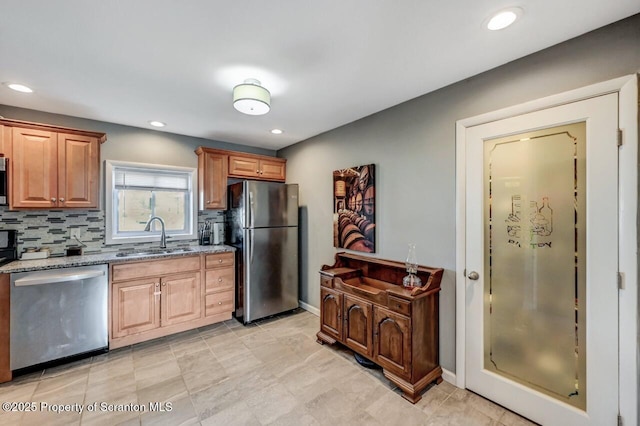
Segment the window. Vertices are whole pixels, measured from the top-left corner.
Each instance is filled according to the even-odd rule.
[[[106,244],[115,244],[157,241],[161,230],[160,221],[154,221],[150,232],[143,231],[147,222],[153,215],[164,219],[166,235],[172,239],[196,239],[196,226],[197,216],[194,193],[196,169],[191,168],[111,161],[106,161]]]

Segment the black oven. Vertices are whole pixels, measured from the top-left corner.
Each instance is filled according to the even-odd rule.
[[[8,205],[8,191],[9,187],[8,178],[8,159],[0,156],[0,205]]]

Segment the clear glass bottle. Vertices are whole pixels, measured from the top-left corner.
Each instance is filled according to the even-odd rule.
[[[405,264],[408,275],[403,278],[403,286],[407,288],[421,287],[422,285],[420,278],[416,275],[418,268],[416,253],[416,246],[413,242],[408,244],[409,249],[407,257]]]

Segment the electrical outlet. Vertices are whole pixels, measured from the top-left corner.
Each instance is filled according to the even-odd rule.
[[[73,228],[69,230],[69,239],[73,240],[80,239],[81,235],[81,229],[77,228]]]

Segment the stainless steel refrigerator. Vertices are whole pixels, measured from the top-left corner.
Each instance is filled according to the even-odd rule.
[[[298,185],[255,181],[245,181],[230,185],[228,189],[229,199],[227,218],[226,242],[236,248],[236,318],[246,324],[261,318],[298,308]]]

